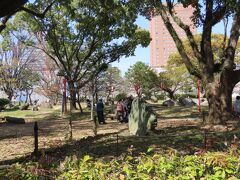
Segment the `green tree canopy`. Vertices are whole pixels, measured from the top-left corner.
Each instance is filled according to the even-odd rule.
[[[142,62],[141,61],[137,61],[133,66],[131,66],[125,74],[125,77],[128,82],[132,85],[132,87],[136,86],[140,86],[142,90],[142,93],[148,97],[152,96],[151,95],[151,88],[152,90],[155,86],[157,79],[157,74],[148,66]]]
[[[102,73],[102,75],[100,79],[99,78],[100,82],[99,84],[102,84],[102,89],[101,87],[102,93],[105,97],[106,95],[106,101],[108,101],[110,97],[115,91],[120,92],[122,92],[123,88],[123,78],[121,76],[121,72],[119,68],[115,67],[114,67],[110,65],[106,71]]]
[[[149,18],[156,15],[160,15],[168,31],[172,37],[175,43],[182,60],[189,72],[189,73],[202,80],[205,85],[206,95],[209,106],[209,115],[206,122],[210,124],[218,124],[220,123],[225,124],[228,119],[231,119],[232,105],[232,94],[234,86],[240,81],[240,70],[235,69],[236,51],[240,33],[240,1],[236,0],[231,0],[227,1],[223,0],[217,1],[212,0],[196,1],[182,0],[176,2],[171,0],[167,0],[163,3],[161,0],[153,1],[148,0],[140,1],[133,0],[145,16]],[[194,12],[192,18],[194,26],[202,26],[202,30],[200,47],[194,38],[193,34],[190,29],[190,25],[187,24],[177,15],[175,7],[180,4],[184,7],[192,6],[194,8]],[[213,27],[220,22],[224,21],[227,22],[229,17],[233,17],[231,23],[224,23],[223,33],[224,35],[223,41],[217,43],[223,46],[218,50],[221,50],[220,56],[215,56],[213,45],[214,37],[212,35]],[[194,58],[192,58],[186,49],[174,25],[175,24],[185,32],[191,49],[193,53]],[[230,25],[231,29],[227,39],[227,26]],[[191,59],[196,59],[197,61],[197,67]]]
[[[59,1],[54,3],[51,8],[46,14],[44,19],[33,19],[27,14],[18,17],[29,23],[25,28],[31,27],[27,30],[36,37],[34,38],[35,44],[28,43],[31,45],[44,51],[57,65],[67,79],[70,89],[71,101],[74,102],[74,81],[78,84],[78,89],[82,87],[102,71],[106,70],[108,64],[118,60],[123,56],[127,56],[134,55],[135,47],[140,44],[146,46],[149,44],[150,40],[149,32],[139,28],[134,23],[137,17],[137,10],[131,3],[119,1],[96,1],[92,0],[88,1],[81,1],[73,0],[69,2]],[[37,1],[36,6],[40,9],[44,9],[46,1]],[[73,102],[73,108],[75,106]]]
[[[189,74],[185,65],[179,52],[174,53],[170,54],[167,65],[167,71],[170,76],[168,77],[172,77],[172,78],[177,80],[188,89],[189,85],[193,83],[190,82],[195,82],[195,86],[196,86],[197,78]],[[224,42],[224,38],[225,38],[223,34],[212,34],[212,48],[215,60],[218,61],[220,60],[223,52],[223,47],[224,45],[219,42]],[[184,47],[188,55],[191,59],[192,65],[193,63],[196,68],[201,68],[196,58],[188,40],[186,38],[183,42]],[[200,47],[201,41],[201,34],[197,34],[193,36],[195,40],[198,45],[198,47]],[[237,64],[240,60],[240,56],[238,54],[235,61]],[[237,51],[236,55],[237,54],[240,52],[240,46],[239,42],[236,51]],[[206,84],[205,85],[203,81],[202,83],[202,87],[205,88]],[[171,79],[167,78],[165,78],[170,80],[166,82],[171,82]],[[219,63],[220,65],[220,62],[216,62],[216,64]],[[182,77],[182,81],[181,83],[181,79]],[[184,75],[185,77],[181,76]]]
[[[171,61],[168,61],[167,66],[166,66],[164,71],[159,73],[157,82],[156,87],[161,88],[159,89],[167,93],[170,99],[175,99],[175,93],[180,90],[181,91],[187,91],[191,90],[194,84],[194,82],[190,76],[184,64],[178,65],[177,65]]]

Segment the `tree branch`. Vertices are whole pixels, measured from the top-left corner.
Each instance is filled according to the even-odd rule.
[[[184,24],[182,20],[177,16],[175,15],[176,13],[174,10],[174,8],[171,8],[169,5],[169,3],[167,3],[168,5],[169,12],[171,16],[174,21],[180,28],[184,30],[187,37],[190,43],[192,49],[196,58],[199,60],[203,59],[202,58],[201,54],[198,48],[198,46],[195,40],[194,39],[193,35],[190,29],[189,25]]]
[[[233,18],[232,29],[231,27],[230,37],[228,42],[228,46],[225,51],[224,54],[224,59],[223,63],[221,67],[222,68],[229,70],[233,70],[235,68],[234,61],[236,49],[240,33],[240,13],[236,13]]]
[[[78,61],[78,62],[82,62],[83,63],[78,63],[77,68],[76,68],[74,73],[75,75],[74,79],[75,78],[79,78],[77,76],[80,74],[81,68],[79,70],[79,68],[81,64],[83,65],[89,58],[92,54],[95,48],[95,44],[96,45],[98,41],[96,41],[97,37],[97,32],[96,35],[95,35],[90,43],[89,51],[88,52],[84,58],[83,57],[82,61],[80,60],[78,54],[79,54],[78,52],[76,57]],[[78,70],[78,74],[77,72]],[[98,30],[97,31],[98,33]]]
[[[19,10],[25,11],[26,12],[36,17],[43,19],[48,11],[49,11],[52,6],[55,2],[56,0],[53,1],[53,2],[49,4],[43,12],[44,13],[38,13],[34,11],[23,6],[22,7],[21,6]]]
[[[222,45],[222,50],[224,51],[226,46],[227,34],[228,21],[228,17],[227,16],[224,20],[223,18],[224,28],[224,37]]]
[[[9,19],[10,19],[12,15],[7,15],[9,16],[5,16],[2,21],[0,27],[0,33],[6,28],[6,24]]]
[[[213,11],[213,0],[206,0],[206,15],[204,21],[202,37],[201,46],[201,53],[203,57],[202,61],[205,62],[206,65],[204,69],[208,72],[208,77],[206,78],[210,79],[213,78],[214,64],[214,59],[212,49],[211,39],[212,29]]]
[[[216,25],[216,24],[222,20],[226,14],[227,10],[226,6],[224,5],[223,7],[218,9],[217,11],[213,12],[212,17],[213,17],[212,20],[212,26]]]
[[[157,10],[160,14],[163,20],[165,25],[173,39],[180,54],[187,69],[188,69],[189,73],[201,79],[202,75],[200,73],[197,68],[194,67],[190,60],[190,59],[187,54],[183,45],[183,44],[176,31],[173,27],[172,23],[171,23],[166,11],[162,3],[162,1],[155,1],[155,3],[159,3],[154,7],[160,7]]]

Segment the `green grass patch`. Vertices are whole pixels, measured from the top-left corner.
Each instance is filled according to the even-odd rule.
[[[197,118],[201,116],[201,112],[199,114],[198,109],[198,107],[197,106],[189,107],[183,106],[179,106],[177,105],[172,107],[168,107],[162,106],[158,104],[154,104],[156,105],[153,105],[153,108],[157,114],[159,114],[160,117],[169,119],[172,118]],[[202,106],[201,109],[201,111],[206,111],[205,112],[209,109],[208,108],[207,106]]]
[[[38,111],[32,111],[31,109],[27,110],[15,110],[7,109],[1,112],[0,113],[0,117],[9,116],[23,118],[43,118],[51,116],[59,116],[60,114],[60,108],[61,107],[57,106],[52,109],[42,108]]]

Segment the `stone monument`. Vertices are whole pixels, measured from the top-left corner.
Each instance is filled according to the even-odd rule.
[[[129,117],[129,130],[131,135],[143,136],[147,134],[153,127],[157,120],[157,118],[153,111],[152,110],[147,104],[145,101],[138,97],[133,100],[132,105],[131,111]]]

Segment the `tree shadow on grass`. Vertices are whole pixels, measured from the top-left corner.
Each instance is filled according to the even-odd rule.
[[[66,155],[67,156],[79,154],[77,155],[80,156],[84,154],[88,154],[92,151],[89,151],[97,144],[98,140],[102,140],[106,142],[109,140],[107,137],[116,135],[119,133],[121,133],[121,131],[118,132],[102,134],[94,136],[91,136],[77,140],[72,141],[60,146],[52,148],[49,148],[39,149],[39,156],[41,156],[41,153],[44,152],[44,154],[50,156],[58,162],[64,159]],[[18,158],[15,158],[7,160],[0,161],[0,165],[10,165],[16,163],[24,163],[35,159],[34,155],[32,153]]]
[[[167,135],[174,134],[174,135],[186,133],[200,133],[201,131],[200,127],[195,125],[181,125],[183,126],[171,127],[167,127],[159,129],[154,130],[154,133],[160,135]]]
[[[92,112],[87,111],[85,112],[80,113],[82,112],[73,112],[71,116],[73,121],[77,121],[85,119],[90,119],[91,113]]]
[[[65,117],[61,117],[58,115],[50,113],[48,114],[47,112],[46,117],[42,118],[38,118],[39,114],[37,115],[33,118],[29,120],[24,124],[17,124],[4,122],[0,123],[0,140],[8,139],[19,138],[30,136],[34,137],[33,136],[34,130],[34,122],[37,121],[40,132],[41,133],[45,135],[43,136],[50,136],[60,132],[67,132],[68,124],[70,116],[68,115]],[[91,125],[90,123],[86,124],[87,122],[86,123],[81,123],[82,121],[88,119],[90,119],[90,112],[78,113],[79,112],[75,113],[76,112],[72,113],[72,118],[73,126],[77,127],[80,129],[87,129],[85,128],[91,129]],[[80,126],[78,123],[82,124]]]
[[[155,105],[150,105],[154,110],[154,111],[158,113],[158,118],[161,119],[182,119],[197,118],[201,118],[202,114],[198,112],[198,110],[196,106],[191,107],[183,106],[178,106],[168,107],[157,104],[153,104]]]
[[[52,164],[58,165],[68,156],[76,156],[80,158],[87,154],[95,158],[112,159],[118,156],[121,156],[125,154],[129,154],[133,156],[137,156],[142,152],[147,152],[148,147],[152,147],[158,152],[163,152],[167,153],[172,152],[177,152],[184,155],[189,154],[193,154],[199,150],[205,148],[204,141],[204,136],[201,132],[190,135],[183,134],[181,135],[169,135],[162,136],[156,135],[140,137],[134,136],[130,136],[125,134],[126,129],[116,133],[108,133],[99,135],[92,137],[88,137],[80,140],[74,141],[68,144],[63,145],[54,148],[40,149],[40,152],[44,150],[44,156],[49,156]],[[240,137],[240,132],[239,130],[236,132],[228,132],[228,134],[212,135],[210,136],[215,138],[215,144],[207,150],[214,151],[222,151],[228,149],[223,143],[223,139],[231,141],[234,134]],[[5,161],[0,161],[0,165],[13,164],[17,162],[24,163],[30,161],[34,159],[32,155],[28,155],[21,158],[17,158]]]

